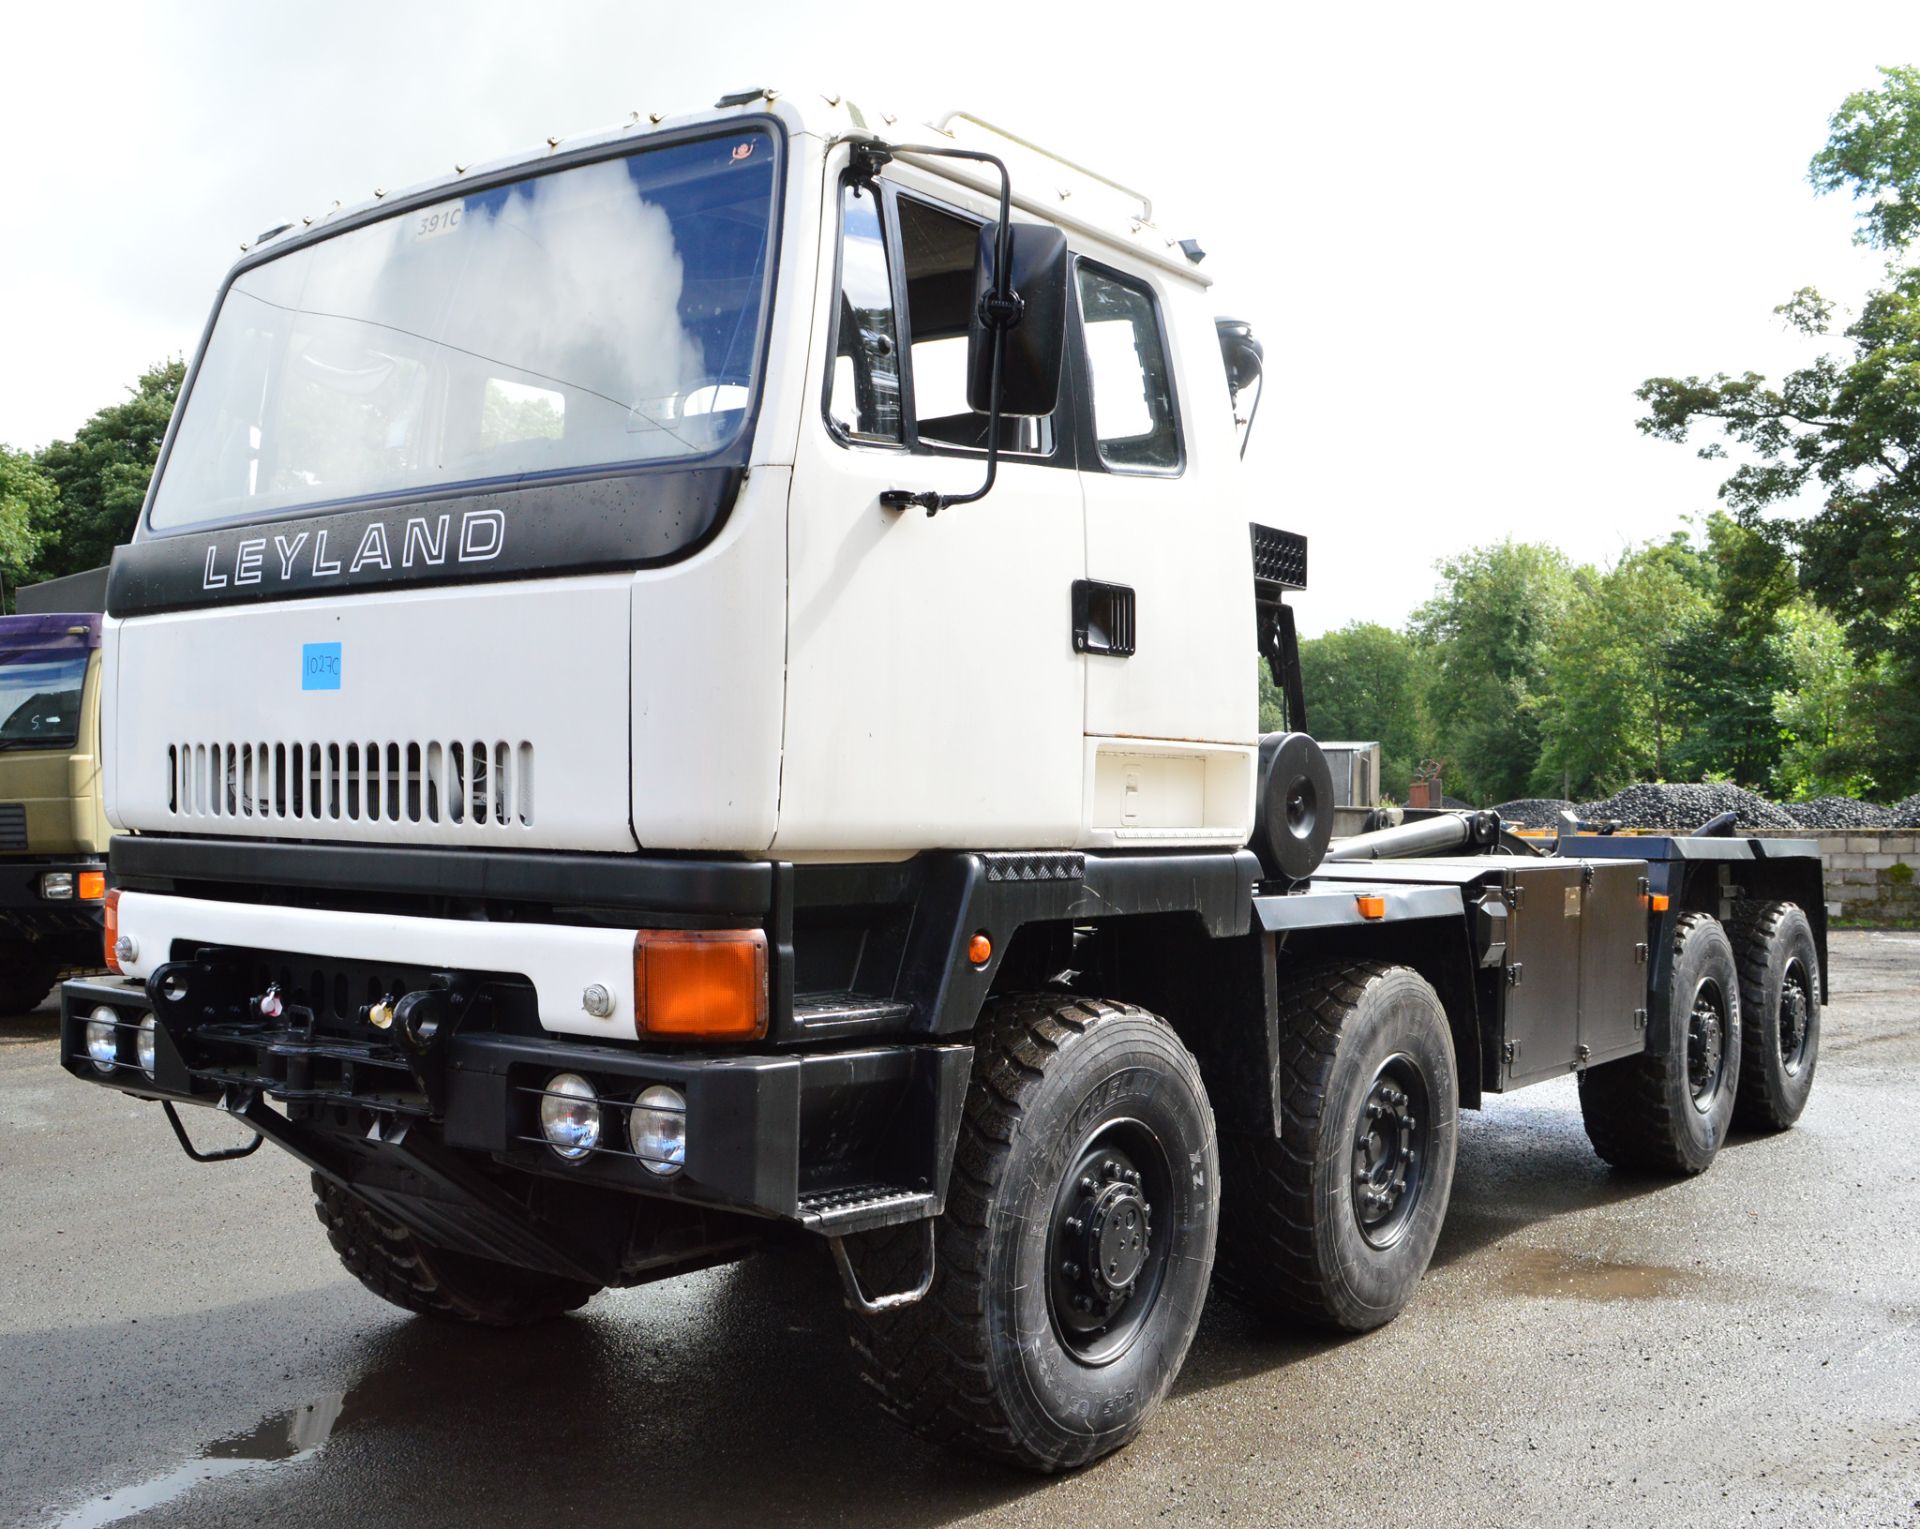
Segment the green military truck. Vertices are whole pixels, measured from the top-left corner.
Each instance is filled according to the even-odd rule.
[[[85,575],[19,591],[20,614],[0,617],[0,1014],[29,1011],[46,996],[64,969],[100,967],[109,826],[102,801],[100,724],[101,622],[97,598]],[[93,604],[93,610],[56,609],[53,604]]]

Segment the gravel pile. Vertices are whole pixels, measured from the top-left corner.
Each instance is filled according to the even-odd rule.
[[[1694,830],[1721,813],[1733,811],[1739,827],[1792,829],[1802,825],[1780,807],[1755,794],[1728,784],[1640,784],[1628,787],[1603,801],[1584,804],[1577,810],[1584,820],[1615,820],[1624,826],[1682,832]]]
[[[1575,811],[1575,803],[1558,799],[1518,799],[1500,804],[1495,808],[1503,821],[1529,828],[1557,828],[1561,812]]]
[[[1920,828],[1920,793],[1916,793],[1891,806],[1887,811],[1889,816],[1887,826],[1901,828]]]
[[[1871,830],[1894,826],[1896,811],[1847,797],[1825,796],[1805,802],[1786,805],[1784,810],[1802,827],[1831,830],[1848,829]]]

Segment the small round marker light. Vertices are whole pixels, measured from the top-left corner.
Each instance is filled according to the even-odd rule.
[[[686,1145],[686,1100],[678,1090],[662,1085],[646,1088],[636,1099],[630,1114],[629,1129],[632,1148],[647,1170],[662,1176],[676,1174],[684,1168]]]
[[[582,1006],[585,1013],[594,1018],[608,1018],[613,1015],[615,1007],[614,999],[606,986],[598,983],[589,984],[583,991]]]
[[[92,1011],[85,1025],[85,1040],[89,1056],[98,1072],[111,1075],[117,1065],[118,1053],[118,1016],[112,1008],[102,1005]]]
[[[973,935],[968,945],[967,954],[969,961],[976,966],[984,966],[991,958],[993,951],[991,940],[986,933],[980,932]]]
[[[551,1150],[565,1161],[578,1161],[589,1155],[599,1143],[602,1125],[597,1093],[587,1080],[575,1074],[561,1073],[547,1080],[539,1111],[542,1132]]]
[[[140,1067],[150,1080],[156,1076],[156,1017],[151,1011],[142,1017],[137,1034],[137,1056]]]

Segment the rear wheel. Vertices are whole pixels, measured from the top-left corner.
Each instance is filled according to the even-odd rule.
[[[1457,1081],[1451,1035],[1442,1004],[1428,982],[1411,970],[1367,962],[1346,962],[1305,968],[1286,981],[1281,994],[1282,1123],[1280,1137],[1224,1136],[1221,1233],[1217,1277],[1224,1293],[1255,1310],[1348,1331],[1378,1327],[1402,1310],[1429,1263],[1447,1207],[1457,1146]]]
[[[1742,1063],[1742,1013],[1739,974],[1726,932],[1712,916],[1696,913],[1682,916],[1676,923],[1665,977],[1655,999],[1650,1040],[1659,1050],[1590,1068],[1580,1074],[1579,1094],[1586,1131],[1598,1155],[1617,1167],[1686,1177],[1705,1171],[1724,1142],[1731,1122]]]
[[[1045,1472],[1080,1466],[1128,1443],[1163,1398],[1181,1367],[1204,1302],[1215,1240],[1217,1166],[1212,1117],[1196,1064],[1169,1026],[1132,1005],[1044,994],[997,999],[983,1016],[946,1209],[936,1224],[934,1284],[918,1303],[887,1314],[854,1313],[854,1347],[889,1413],[920,1434]]]
[[[1794,1125],[1808,1103],[1817,1058],[1820,1024],[1819,956],[1811,925],[1802,909],[1788,902],[1748,902],[1739,904],[1728,930],[1739,969],[1742,1022],[1742,1044],[1735,1121],[1747,1129],[1779,1131]]]
[[[345,1268],[373,1293],[407,1311],[455,1323],[497,1327],[527,1326],[576,1310],[600,1290],[598,1286],[452,1252],[427,1244],[408,1228],[388,1218],[338,1184],[314,1174],[315,1210]]]

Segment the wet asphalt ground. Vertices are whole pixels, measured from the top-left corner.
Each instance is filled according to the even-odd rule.
[[[1296,1524],[1920,1524],[1920,934],[1841,933],[1832,942],[1833,992],[1812,1106],[1792,1133],[1735,1139],[1704,1178],[1675,1186],[1621,1177],[1591,1155],[1570,1082],[1522,1092],[1466,1117],[1451,1213],[1434,1265],[1407,1314],[1380,1332],[1344,1342],[1261,1326],[1216,1300],[1171,1399],[1133,1447],[1077,1476],[1045,1482],[920,1445],[877,1414],[854,1377],[828,1261],[784,1254],[594,1301],[580,1316],[514,1335],[446,1330],[385,1307],[339,1269],[312,1214],[303,1171],[270,1148],[240,1163],[201,1167],[181,1156],[158,1109],[73,1082],[57,1069],[51,1013],[0,1023],[0,1524],[31,1526],[233,1525],[828,1524],[1118,1524],[1161,1521]],[[227,1122],[195,1118],[209,1143]]]

